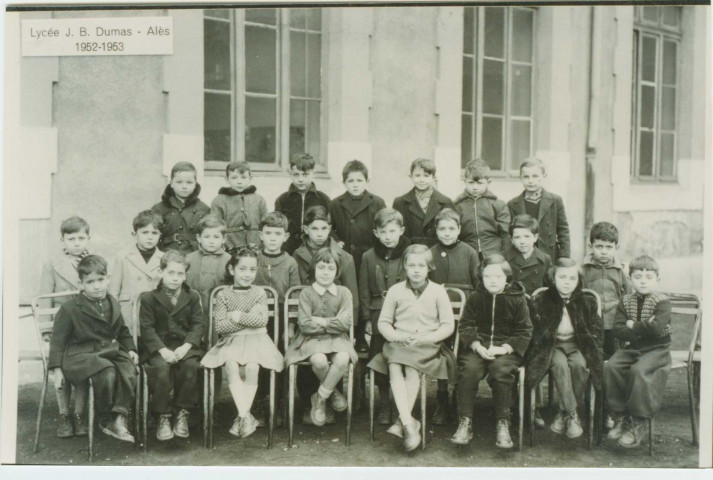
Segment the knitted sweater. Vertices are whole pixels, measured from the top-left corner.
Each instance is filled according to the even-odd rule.
[[[617,309],[613,330],[614,336],[628,344],[626,348],[643,351],[662,346],[669,346],[671,342],[671,304],[667,296],[659,292],[653,292],[645,296],[641,296],[635,293],[623,296]],[[626,323],[629,319],[634,321],[633,328],[627,328]]]
[[[267,298],[264,290],[260,287],[252,286],[248,289],[231,288],[222,290],[216,294],[216,305],[214,311],[214,327],[217,333],[223,335],[238,332],[247,328],[257,328],[266,327],[268,320],[268,313],[266,304]],[[233,312],[241,312],[237,321],[233,317]]]
[[[295,259],[285,252],[276,257],[267,256],[262,252],[258,254],[258,268],[256,277],[254,283],[256,285],[273,287],[277,292],[280,302],[284,301],[285,294],[289,288],[300,285],[300,279],[298,265]]]

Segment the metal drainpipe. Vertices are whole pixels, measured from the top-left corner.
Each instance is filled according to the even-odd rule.
[[[596,151],[598,134],[599,98],[599,78],[600,72],[599,37],[596,30],[599,23],[597,18],[599,7],[593,5],[590,9],[590,28],[588,82],[589,93],[587,107],[587,135],[585,153],[585,207],[584,244],[587,245],[588,234],[594,222],[594,203],[596,182],[595,165],[597,158]]]

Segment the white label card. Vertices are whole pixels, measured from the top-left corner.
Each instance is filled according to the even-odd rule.
[[[110,18],[56,19],[22,20],[22,56],[88,56],[111,55],[172,55],[174,34],[172,17],[120,17]]]

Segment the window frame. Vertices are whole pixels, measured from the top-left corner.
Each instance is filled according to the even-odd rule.
[[[316,160],[315,173],[327,174],[325,122],[326,109],[325,76],[325,54],[327,43],[325,27],[327,18],[326,11],[320,8],[321,24],[321,31],[292,27],[290,20],[291,8],[276,8],[276,25],[272,26],[246,20],[246,8],[229,9],[229,18],[223,18],[207,15],[208,9],[203,10],[203,20],[217,21],[230,24],[230,61],[231,89],[229,93],[231,98],[230,129],[231,134],[229,162],[246,158],[246,149],[245,134],[247,123],[245,117],[247,98],[274,98],[276,102],[275,115],[276,144],[275,151],[276,161],[272,163],[249,162],[252,172],[268,174],[283,173],[289,171],[290,115],[290,103],[291,99],[311,101],[319,101],[320,121],[319,125],[320,135],[319,156]],[[246,69],[245,44],[246,30],[247,26],[272,30],[276,31],[276,54],[275,58],[276,86],[276,94],[246,91]],[[320,97],[299,97],[291,93],[290,64],[290,35],[292,31],[306,32],[320,35],[321,54],[320,59]],[[204,160],[205,172],[224,172],[227,162],[207,159]],[[223,90],[207,89],[204,84],[203,93],[226,94]],[[305,121],[305,129],[309,128]]]

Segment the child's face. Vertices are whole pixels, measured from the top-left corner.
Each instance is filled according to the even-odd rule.
[[[652,292],[657,286],[659,278],[657,272],[649,270],[634,270],[630,275],[632,286],[636,292],[642,295],[646,295]]]
[[[61,238],[64,249],[69,255],[76,256],[80,256],[87,248],[90,237],[86,231],[82,230],[72,233],[65,233]]]
[[[534,245],[540,236],[532,233],[529,229],[525,228],[514,228],[511,241],[513,245],[517,248],[517,250],[523,254],[528,254],[533,251]]]
[[[448,246],[454,244],[458,239],[460,233],[461,227],[453,220],[447,219],[439,221],[436,229],[436,233],[437,237],[441,244]]]
[[[394,248],[398,245],[399,241],[405,230],[404,227],[395,222],[390,222],[382,227],[378,227],[373,231],[378,240],[387,248]]]
[[[326,243],[332,226],[323,220],[314,220],[311,224],[303,226],[304,233],[308,235],[310,242],[315,246],[321,247]]]
[[[409,176],[413,184],[417,190],[424,191],[429,189],[433,187],[435,180],[434,175],[426,172],[420,167],[416,167],[413,171]]]
[[[150,224],[143,227],[138,228],[132,235],[135,237],[137,245],[140,249],[145,250],[150,250],[156,246],[159,240],[161,233],[154,225]]]
[[[299,192],[306,192],[309,188],[313,181],[314,174],[314,170],[303,171],[292,165],[289,172],[294,186]]]
[[[166,287],[171,290],[175,290],[181,287],[186,278],[186,265],[178,262],[168,262],[165,268],[161,270],[161,280]]]
[[[558,292],[563,296],[569,296],[575,289],[579,280],[579,276],[577,267],[561,267],[556,269],[554,275],[555,286]]]
[[[91,273],[80,278],[80,285],[86,296],[96,300],[102,299],[106,296],[109,280],[108,275],[104,275],[97,273]]]
[[[333,262],[325,263],[327,262],[318,262],[315,266],[315,281],[320,285],[324,287],[328,287],[333,284],[337,273],[337,265]]]
[[[618,244],[614,242],[607,241],[596,239],[590,246],[594,260],[599,263],[605,265],[610,263],[613,259],[617,249],[618,249]]]
[[[194,172],[186,171],[176,173],[171,180],[170,184],[176,196],[181,199],[184,200],[189,197],[196,187],[196,177]]]
[[[471,178],[465,180],[465,185],[466,191],[469,195],[474,196],[478,196],[482,195],[487,191],[490,180],[481,178],[477,181]]]
[[[489,293],[494,294],[503,292],[507,282],[507,275],[504,273],[500,264],[492,264],[484,267],[482,274],[482,278],[484,286]]]
[[[362,195],[366,188],[368,182],[363,173],[361,172],[350,172],[344,182],[344,185],[349,194],[353,196],[358,196]]]
[[[233,285],[241,287],[249,287],[254,282],[257,272],[257,259],[253,257],[243,257],[239,259],[238,264],[234,266],[230,265],[228,267],[229,272],[233,277]]]
[[[530,167],[524,167],[521,169],[520,176],[521,181],[525,189],[529,192],[536,192],[542,188],[542,183],[544,179],[544,174],[541,168],[536,166]]]
[[[237,171],[232,171],[228,173],[228,174],[226,179],[230,187],[236,191],[241,192],[250,186],[251,180],[251,173],[247,171],[241,173]]]
[[[263,251],[270,254],[275,254],[280,252],[283,244],[289,238],[289,234],[281,227],[276,227],[264,226],[260,233],[260,237],[263,244]]]
[[[220,228],[205,228],[201,233],[196,236],[197,240],[204,251],[210,253],[216,252],[222,247],[225,241],[225,235],[222,233]]]
[[[408,255],[405,261],[404,266],[407,276],[412,285],[419,286],[425,282],[427,278],[429,270],[427,259],[424,253],[416,254],[413,253]]]

